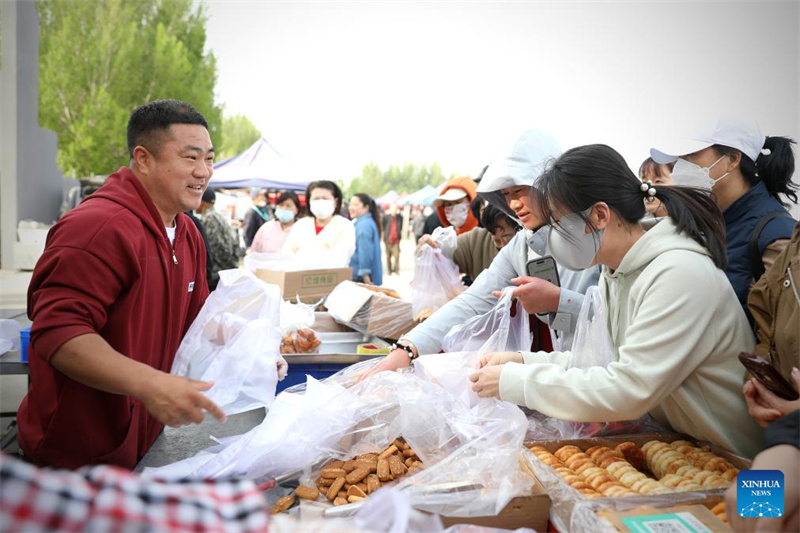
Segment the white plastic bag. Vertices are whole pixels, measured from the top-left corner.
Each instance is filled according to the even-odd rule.
[[[466,321],[451,328],[444,338],[442,343],[443,351],[448,352],[470,351],[491,352],[530,350],[532,343],[532,334],[530,330],[530,317],[519,301],[512,298],[513,287],[505,288],[500,299],[493,309],[483,315],[474,316]]]
[[[233,414],[271,404],[274,398],[278,375],[280,334],[278,329],[280,296],[279,287],[264,283],[245,269],[220,271],[220,282],[216,290],[211,293],[183,339],[173,362],[171,373],[203,381],[214,381],[214,386],[205,394],[227,414]]]
[[[587,369],[595,366],[606,367],[616,359],[616,351],[611,340],[608,324],[608,314],[606,302],[597,286],[592,286],[586,292],[578,319],[574,341],[567,368]],[[529,424],[527,441],[566,440],[639,433],[643,432],[652,433],[666,432],[664,428],[655,423],[649,415],[630,421],[600,422],[579,422],[567,421],[549,417],[537,412],[533,412],[528,416]]]
[[[10,319],[0,319],[0,356],[10,350],[20,350],[20,331],[22,330],[22,326],[16,320]]]
[[[576,368],[587,369],[594,366],[606,367],[612,362],[616,360],[616,353],[610,335],[608,324],[608,315],[607,306],[597,285],[587,289],[579,315],[568,368]]]
[[[429,468],[405,479],[409,498],[434,512],[437,506],[455,516],[479,516],[499,511],[515,496],[530,493],[533,481],[526,476],[519,477],[519,460],[527,421],[517,406],[494,399],[481,399],[472,407],[441,387],[410,372],[382,372],[359,382],[354,378],[367,366],[360,364],[357,372],[350,369],[321,383],[309,377],[305,387],[294,387],[279,394],[261,425],[242,436],[225,440],[221,445],[173,465],[144,471],[147,475],[170,479],[185,477],[200,478],[245,477],[259,480],[302,469],[306,472],[300,480],[309,485],[316,467],[332,459],[346,460],[360,454],[381,451],[396,438],[403,436]],[[467,380],[469,370],[453,366],[453,377],[443,381]],[[459,483],[471,488],[455,495],[448,484],[457,477]],[[452,456],[457,472],[434,467]],[[427,476],[420,482],[411,482],[420,475]]]
[[[415,266],[412,290],[412,311],[415,319],[425,319],[463,291],[464,287],[460,280],[458,268],[453,261],[447,258],[441,251],[425,244],[415,256]],[[455,232],[451,226],[447,228],[437,228],[433,233],[432,237],[441,246],[451,246],[456,237]]]

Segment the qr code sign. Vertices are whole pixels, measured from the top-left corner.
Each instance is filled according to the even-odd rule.
[[[643,523],[643,525],[649,532],[656,533],[690,533],[695,530],[686,527],[685,523],[678,519],[668,519],[666,520],[662,520]]]
[[[714,533],[689,512],[679,512],[677,513],[668,513],[657,515],[652,515],[622,518],[622,522],[634,533]]]

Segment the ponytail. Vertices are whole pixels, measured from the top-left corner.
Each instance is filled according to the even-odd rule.
[[[364,193],[357,193],[352,196],[357,197],[362,204],[368,207],[370,213],[376,225],[378,233],[379,239],[382,238],[382,224],[380,218],[380,212],[376,203],[373,198],[368,195]]]
[[[662,202],[669,216],[675,224],[679,232],[687,235],[708,250],[715,265],[721,269],[725,269],[727,265],[727,254],[724,217],[708,192],[698,188],[678,186],[663,186],[657,188],[656,198]]]
[[[763,181],[768,193],[786,208],[788,204],[779,196],[783,193],[791,202],[797,204],[798,200],[797,192],[798,186],[791,181],[795,170],[794,154],[792,148],[795,141],[787,137],[775,136],[766,138],[764,149],[755,162],[746,155],[741,154],[740,170],[750,186],[754,186]],[[734,152],[739,152],[736,149],[720,145],[714,145],[715,151],[722,156]]]
[[[537,181],[535,187],[540,193],[542,210],[546,220],[553,220],[552,205],[559,205],[567,211],[578,214],[599,202],[604,202],[623,220],[630,224],[637,223],[645,214],[644,197],[641,181],[635,176],[621,155],[607,145],[588,145],[567,150]],[[656,188],[656,198],[662,201],[679,232],[688,236],[708,250],[715,265],[721,269],[725,268],[727,260],[724,219],[719,209],[707,193],[695,188],[667,186]],[[591,221],[584,219],[591,227]]]

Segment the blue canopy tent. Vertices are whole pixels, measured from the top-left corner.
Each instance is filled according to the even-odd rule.
[[[389,205],[393,203],[397,203],[397,201],[400,196],[396,191],[392,190],[387,193],[375,199],[375,203],[379,206],[384,206]]]
[[[426,206],[430,206],[439,195],[444,185],[436,187],[427,184],[425,187],[409,195],[399,202],[399,205],[405,206],[407,205]]]
[[[427,185],[421,189],[410,194],[401,200],[398,205],[404,206],[409,205],[413,206],[418,205],[423,205],[421,202],[427,198],[431,193],[435,192],[436,188],[431,185]]]
[[[303,191],[312,180],[300,177],[298,172],[284,159],[266,139],[262,137],[242,153],[214,164],[214,173],[209,183],[211,188],[242,188],[257,187],[271,189],[292,190]]]

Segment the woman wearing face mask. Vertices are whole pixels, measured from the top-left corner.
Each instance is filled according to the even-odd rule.
[[[712,197],[724,216],[727,246],[728,264],[725,271],[748,318],[747,296],[750,285],[759,279],[789,242],[796,222],[788,213],[781,195],[797,204],[797,186],[791,182],[794,169],[793,140],[782,137],[765,137],[756,123],[730,118],[719,119],[712,131],[700,133],[675,146],[651,150],[651,157],[658,163],[674,163],[672,178],[675,185],[697,187],[713,193]]]
[[[380,220],[379,210],[373,198],[363,193],[357,193],[351,198],[349,204],[349,212],[355,228],[356,238],[356,250],[350,261],[350,266],[353,270],[353,280],[378,286],[382,285],[382,268],[380,238]]]
[[[490,164],[478,188],[479,194],[495,207],[507,214],[523,227],[499,252],[488,268],[477,277],[469,288],[437,311],[424,322],[398,340],[396,348],[370,371],[369,375],[385,370],[395,370],[409,366],[411,360],[422,354],[435,354],[441,350],[443,338],[453,326],[464,323],[469,318],[486,313],[496,305],[501,291],[508,286],[517,285],[514,296],[520,300],[528,313],[538,313],[539,320],[533,319],[535,349],[551,350],[553,337],[567,349],[571,343],[586,288],[597,284],[600,269],[596,267],[578,272],[558,267],[561,286],[556,286],[543,279],[528,277],[527,264],[530,259],[537,259],[544,254],[540,228],[546,224],[532,184],[543,171],[547,162],[558,157],[561,153],[558,143],[551,135],[538,130],[528,130],[518,139],[508,154]]]
[[[445,185],[439,195],[434,201],[433,205],[443,226],[447,227],[451,226],[456,230],[456,234],[460,235],[478,227],[478,219],[471,213],[470,204],[477,194],[475,182],[470,177],[451,178]]]
[[[283,254],[296,254],[305,260],[320,263],[320,267],[347,266],[355,249],[355,232],[352,222],[337,214],[342,211],[342,194],[339,186],[329,180],[313,181],[306,190],[306,199],[311,216],[298,220],[294,225],[283,247]]]
[[[604,265],[599,287],[607,305],[609,335],[616,350],[616,360],[607,366],[567,370],[570,352],[488,354],[482,361],[482,368],[471,377],[474,390],[482,397],[495,396],[561,419],[585,422],[604,422],[636,419],[648,413],[659,423],[750,457],[758,451],[762,434],[747,413],[747,407],[740,392],[744,371],[736,356],[753,348],[754,338],[734,292],[722,270],[726,263],[723,217],[710,198],[699,191],[681,187],[657,187],[640,182],[617,152],[605,145],[588,145],[567,151],[536,183],[544,197],[551,225],[547,247],[558,263],[572,269],[588,268],[594,264]],[[661,199],[670,215],[645,232],[639,222],[645,214],[643,198]]]
[[[300,202],[295,192],[282,192],[278,199],[274,213],[275,219],[265,223],[258,231],[253,240],[252,245],[249,251],[257,253],[280,253],[285,242],[300,212]]]

